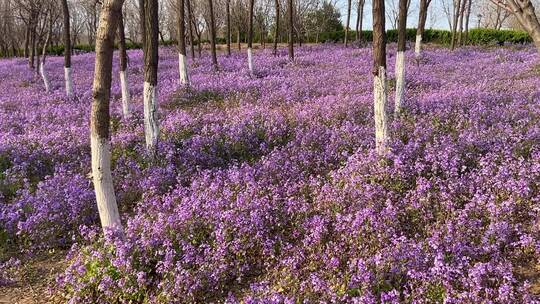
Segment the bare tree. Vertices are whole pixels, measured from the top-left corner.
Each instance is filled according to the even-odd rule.
[[[420,0],[419,18],[418,23],[416,36],[415,53],[418,58],[421,54],[422,44],[422,39],[425,28],[427,17],[428,9],[431,2],[431,0]]]
[[[294,29],[293,8],[293,0],[288,0],[288,16],[289,22],[288,27],[289,25],[288,44],[288,50],[289,60],[293,61],[294,59]]]
[[[280,2],[279,0],[275,0],[275,26],[273,46],[273,55],[276,56],[277,54],[278,39],[279,37],[280,29],[279,24],[280,26]]]
[[[344,42],[346,48],[348,45],[349,28],[350,24],[351,6],[351,0],[348,0],[347,9],[347,14],[345,30],[345,33]]]
[[[490,0],[495,4],[499,6],[512,13],[514,17],[518,20],[519,24],[526,30],[531,37],[539,53],[540,51],[540,22],[537,16],[536,17],[534,6],[530,0]]]
[[[363,19],[364,12],[364,8],[365,0],[359,0],[357,6],[357,11],[356,30],[356,39],[357,41],[361,41],[362,37]]]
[[[159,25],[158,20],[158,0],[144,0],[144,18],[145,22],[144,55],[144,90],[143,94],[144,98],[144,119],[146,144],[147,150],[151,157],[155,157],[157,150],[157,145],[159,134],[159,128],[157,118],[157,73],[159,57],[158,56],[158,29]]]
[[[190,0],[186,0],[187,11],[188,15],[187,17],[188,21],[187,20],[190,40],[190,49],[192,58],[195,58],[194,38],[193,33],[193,25],[192,21],[193,19],[191,5]],[[199,40],[199,44],[200,46],[200,42]]]
[[[385,154],[387,150],[388,138],[388,132],[386,108],[387,96],[386,71],[386,43],[385,20],[385,4],[384,0],[373,0],[373,54],[374,94],[374,105],[375,127],[375,132],[376,150],[379,155]]]
[[[97,33],[95,67],[93,87],[93,96],[91,116],[91,138],[92,172],[94,186],[99,213],[103,229],[112,228],[121,229],[121,223],[115,196],[111,170],[110,117],[109,109],[112,71],[112,63],[115,31],[117,28],[117,22],[121,13],[123,0],[104,0],[100,15],[99,27]]]
[[[230,56],[231,54],[231,22],[230,5],[230,1],[232,0],[225,0],[226,2],[226,34],[227,52],[227,56]]]
[[[68,4],[67,0],[62,0],[62,8],[64,21],[63,22],[64,27],[63,31],[64,45],[64,67],[65,87],[66,93],[69,98],[73,93],[72,81],[71,64],[71,39],[70,35],[71,31],[70,26],[70,16]]]
[[[122,100],[123,116],[126,118],[130,116],[131,109],[131,101],[129,89],[128,76],[127,72],[128,60],[126,46],[124,20],[122,12],[119,17],[118,30],[119,45],[120,67],[120,80],[121,84]]]
[[[186,49],[185,40],[185,22],[184,13],[185,9],[184,4],[184,0],[178,0],[179,11],[178,26],[178,42],[179,62],[179,66],[180,82],[185,85],[189,85],[190,84],[187,65]]]
[[[52,33],[54,20],[53,13],[51,8],[49,8],[49,11],[44,19],[46,23],[48,20],[48,28],[45,40],[43,44],[42,53],[42,58],[40,64],[38,56],[38,60],[39,72],[42,78],[45,87],[45,91],[48,93],[51,89],[46,68],[46,61],[47,51]]]
[[[209,9],[210,21],[210,26],[209,24],[210,30],[210,42],[211,46],[212,62],[215,69],[217,70],[218,68],[217,56],[216,51],[216,33],[214,17],[213,2],[213,0],[208,0]]]
[[[397,116],[401,112],[402,104],[404,100],[405,94],[405,55],[406,33],[407,11],[407,0],[399,0],[398,42],[397,49],[395,72],[396,76],[395,108],[394,114]]]
[[[253,77],[254,71],[252,53],[253,30],[253,24],[254,4],[254,0],[250,0],[249,5],[249,14],[248,35],[248,44],[247,48],[248,60],[248,64],[250,75],[252,75]]]

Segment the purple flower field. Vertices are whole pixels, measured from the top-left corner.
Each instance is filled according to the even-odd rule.
[[[142,52],[130,51],[129,78],[135,113],[129,121],[122,118],[117,56],[113,76],[111,117],[113,177],[125,234],[123,239],[102,236],[91,178],[89,118],[95,54],[73,56],[74,98],[66,99],[63,87],[63,57],[51,57],[46,64],[54,91],[46,95],[41,79],[30,70],[25,59],[0,60],[0,259],[0,285],[9,284],[8,265],[19,265],[8,253],[35,254],[52,249],[70,249],[64,270],[51,288],[71,303],[538,303],[533,284],[540,253],[540,65],[533,47],[487,49],[468,47],[451,52],[443,48],[428,48],[418,65],[412,52],[407,52],[407,97],[404,114],[391,122],[391,153],[382,160],[374,152],[373,90],[371,50],[333,46],[298,47],[295,64],[289,63],[285,52],[274,58],[269,50],[255,52],[256,79],[249,76],[245,52],[219,58],[220,72],[213,72],[209,55],[190,63],[191,89],[180,87],[176,49],[161,48],[159,67],[159,112],[161,133],[158,160],[151,162],[145,155],[142,104]],[[392,113],[395,46],[391,46],[388,55],[390,85],[388,113]]]

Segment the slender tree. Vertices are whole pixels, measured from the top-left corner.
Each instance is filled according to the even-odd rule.
[[[450,49],[454,51],[456,44],[457,32],[457,28],[459,20],[461,9],[462,1],[464,0],[453,0],[454,6],[452,22],[451,35],[451,40]]]
[[[227,56],[230,56],[231,54],[231,23],[230,4],[230,0],[226,0],[226,34],[227,52]]]
[[[121,229],[121,223],[115,196],[111,170],[110,119],[109,104],[111,85],[113,52],[115,32],[123,4],[123,0],[104,0],[101,9],[99,27],[97,31],[96,51],[95,68],[93,86],[93,97],[91,115],[91,143],[92,165],[92,174],[98,209],[103,229],[110,228],[114,228]]]
[[[63,23],[64,27],[63,32],[64,54],[64,66],[65,86],[66,94],[69,98],[73,93],[72,79],[71,66],[71,43],[70,30],[71,32],[70,25],[70,16],[68,4],[67,0],[62,0],[62,8],[64,21]]]
[[[119,17],[118,26],[119,51],[120,59],[120,77],[122,97],[122,104],[123,114],[126,118],[130,116],[131,108],[131,101],[129,89],[128,75],[127,72],[128,60],[126,47],[125,34],[125,30],[123,14],[121,13]]]
[[[464,43],[466,44],[468,43],[469,25],[470,16],[471,12],[472,0],[468,0],[466,13],[465,18],[465,24],[464,39]]]
[[[280,0],[275,0],[275,12],[276,16],[275,23],[275,28],[273,44],[273,55],[275,56],[277,55],[278,39],[280,28],[279,29],[280,21]]]
[[[155,157],[157,150],[157,145],[159,134],[159,130],[157,112],[157,78],[158,60],[158,29],[159,25],[158,14],[158,0],[144,0],[144,21],[145,25],[144,52],[144,89],[143,93],[144,105],[144,119],[146,144],[147,150],[151,157]]]
[[[358,1],[357,12],[356,31],[356,39],[357,41],[361,41],[362,37],[363,19],[364,9],[365,0],[360,0]]]
[[[540,53],[540,18],[536,15],[534,6],[530,0],[489,0],[498,6],[506,10],[514,16],[521,26],[525,29],[532,39],[539,53]]]
[[[54,24],[52,8],[50,8],[51,11],[46,15],[45,20],[46,24],[48,20],[48,28],[45,40],[43,44],[42,52],[42,56],[41,63],[39,61],[39,56],[38,59],[39,72],[41,76],[44,83],[46,93],[50,92],[51,86],[50,88],[50,83],[46,69],[46,60],[47,50],[51,37],[53,29],[53,24]]]
[[[179,62],[179,66],[180,82],[185,85],[189,85],[190,84],[188,72],[186,52],[185,37],[185,29],[184,4],[184,0],[178,0],[179,11],[178,26],[178,42]]]
[[[408,0],[399,0],[399,10],[398,33],[398,40],[395,71],[396,77],[395,107],[395,112],[393,113],[397,116],[401,111],[401,106],[405,96],[405,58],[406,30],[407,15],[408,5]]]
[[[430,4],[432,0],[420,0],[420,6],[419,17],[416,36],[415,53],[416,57],[420,57],[421,53],[422,45],[422,39],[425,28],[425,26],[427,18],[427,12]]]
[[[251,75],[255,74],[254,73],[253,59],[252,52],[253,31],[253,24],[254,4],[254,0],[250,0],[249,5],[249,12],[248,33],[248,44],[247,48],[248,60],[248,66],[250,74]]]
[[[289,25],[288,50],[289,58],[292,62],[294,59],[294,28],[293,7],[293,0],[288,0],[288,16],[289,22],[288,27]]]
[[[217,70],[218,68],[217,56],[216,51],[216,34],[215,23],[213,7],[213,0],[208,0],[209,7],[210,21],[210,40],[211,46],[212,62],[215,69]]]
[[[350,0],[348,0],[347,9],[347,16],[345,29],[345,33],[344,42],[346,48],[348,45],[349,28],[350,24],[351,7],[352,1]]]
[[[186,0],[187,11],[188,15],[187,17],[188,21],[188,25],[190,44],[190,50],[192,58],[195,58],[195,52],[194,39],[193,30],[192,15],[191,4],[190,0]]]
[[[386,71],[386,43],[385,20],[385,4],[384,0],[373,0],[373,54],[374,94],[374,105],[375,127],[376,150],[379,155],[385,154],[387,150],[388,136],[387,116],[386,111],[387,94]]]

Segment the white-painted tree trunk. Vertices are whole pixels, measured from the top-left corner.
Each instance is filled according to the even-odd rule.
[[[183,54],[179,53],[179,64],[180,82],[184,85],[190,85],[187,63],[187,57]]]
[[[144,116],[145,136],[147,149],[152,155],[156,151],[159,133],[159,128],[157,118],[157,96],[156,87],[145,81],[144,86]]]
[[[250,48],[247,49],[248,59],[248,66],[250,75],[254,75],[254,69],[253,60],[252,49]]]
[[[125,118],[129,117],[131,113],[131,109],[130,102],[131,102],[129,89],[128,80],[127,70],[125,71],[120,71],[121,93],[122,91],[122,104],[123,114]]]
[[[65,66],[64,70],[65,82],[66,95],[69,97],[73,95],[73,94],[72,73],[71,68],[66,68]]]
[[[45,88],[45,90],[47,93],[50,92],[50,84],[47,73],[45,67],[45,63],[41,63],[39,67],[40,71],[40,74],[43,80]]]
[[[405,53],[402,51],[398,51],[397,54],[396,59],[395,72],[396,80],[395,103],[395,108],[394,115],[398,115],[401,111],[402,107],[402,102],[404,101],[405,93]]]
[[[386,110],[385,108],[387,99],[387,94],[386,71],[384,67],[380,66],[378,70],[378,74],[374,76],[374,108],[375,124],[376,150],[379,155],[383,155],[387,152],[388,148],[388,126]]]
[[[92,175],[95,191],[97,204],[101,222],[103,228],[121,228],[121,223],[116,201],[110,165],[111,163],[111,146],[108,139],[100,138],[92,133],[91,138],[92,170]]]
[[[415,52],[416,57],[419,57],[421,55],[421,51],[422,37],[421,35],[416,35]]]

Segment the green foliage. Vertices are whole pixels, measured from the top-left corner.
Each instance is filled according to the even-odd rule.
[[[467,44],[476,45],[502,44],[505,43],[528,43],[532,42],[531,37],[524,31],[484,29],[471,29],[468,34],[467,40]],[[451,32],[447,30],[427,29],[423,35],[423,42],[428,43],[433,43],[445,45],[449,45],[451,38]],[[343,40],[345,35],[344,30],[338,30],[336,31],[328,31],[319,33],[319,42],[339,42]],[[387,30],[387,42],[397,42],[398,34],[398,30]],[[416,37],[416,29],[412,28],[406,30],[406,37],[408,41],[414,42]],[[367,41],[372,41],[372,31],[362,31],[362,40]],[[353,40],[356,36],[356,31],[349,31],[349,38]],[[316,36],[308,36],[307,42],[315,42]]]

